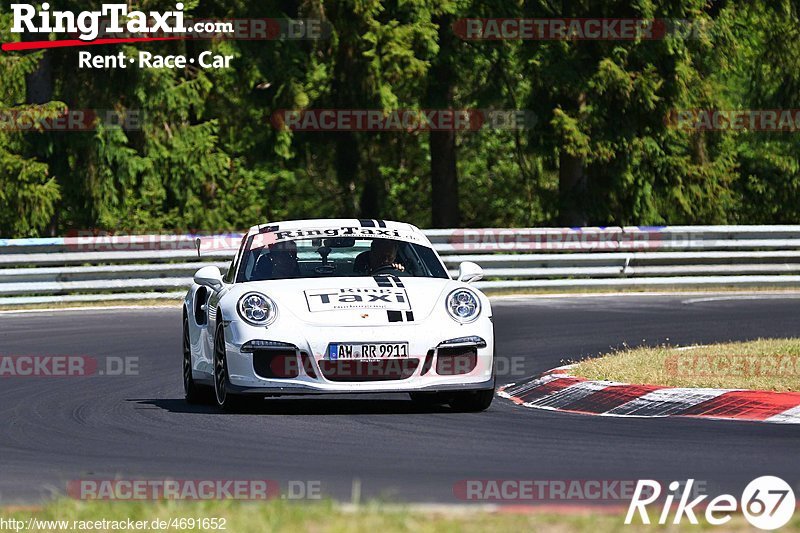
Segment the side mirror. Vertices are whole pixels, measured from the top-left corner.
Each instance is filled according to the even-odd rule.
[[[223,287],[222,275],[218,267],[212,265],[201,268],[194,274],[194,282],[200,285],[208,287],[215,291],[219,290]]]
[[[467,283],[479,280],[483,278],[483,270],[479,265],[473,262],[462,262],[459,266],[458,280]]]

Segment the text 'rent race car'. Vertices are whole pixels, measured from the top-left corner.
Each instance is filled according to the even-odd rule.
[[[183,371],[186,400],[197,402],[213,387],[216,402],[225,409],[237,409],[246,397],[296,394],[408,392],[416,402],[447,403],[456,410],[477,411],[486,409],[492,401],[495,387],[493,322],[488,297],[467,284],[482,277],[480,266],[469,262],[461,263],[457,280],[452,280],[429,240],[418,228],[408,224],[376,220],[337,219],[281,222],[251,227],[224,277],[215,265],[199,269],[183,305]]]

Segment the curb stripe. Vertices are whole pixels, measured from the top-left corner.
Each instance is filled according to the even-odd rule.
[[[778,414],[766,419],[767,422],[782,423],[800,423],[800,406],[797,406],[782,413]]]
[[[568,409],[569,405],[578,401],[594,393],[607,387],[609,385],[603,382],[583,381],[569,386],[559,391],[532,401],[526,401],[524,405],[562,409]]]
[[[662,389],[664,387],[637,385],[632,386],[622,385],[613,385],[599,391],[581,400],[570,405],[567,409],[575,411],[600,414],[611,411],[615,408],[627,403],[648,393],[653,391]]]
[[[664,388],[663,388],[651,392],[609,411],[608,414],[621,415],[648,416],[659,417],[677,415],[694,405],[717,397],[727,391],[719,389]]]
[[[521,384],[514,384],[516,383],[509,384],[500,388],[499,391],[504,397],[510,397],[519,396],[535,388],[557,379],[561,378],[557,376],[545,375],[532,381]]]
[[[529,390],[522,394],[514,395],[524,402],[526,401],[539,399],[558,392],[581,381],[577,378],[565,377],[559,377],[537,386],[530,390]]]
[[[741,419],[764,420],[800,405],[800,394],[794,393],[782,393],[762,391],[731,391],[687,409],[682,414],[686,416],[708,416]]]
[[[561,367],[544,373],[523,383],[512,383],[498,389],[498,395],[526,407],[605,416],[662,417],[679,416],[695,418],[699,417],[800,424],[800,393],[706,388],[674,388],[652,385],[636,385],[604,381],[595,381],[568,375],[569,367]]]

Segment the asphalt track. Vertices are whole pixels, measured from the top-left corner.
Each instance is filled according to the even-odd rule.
[[[67,480],[91,478],[256,479],[320,481],[324,494],[349,501],[354,478],[360,478],[363,498],[377,497],[390,501],[459,503],[453,492],[454,483],[467,479],[620,480],[651,478],[667,481],[693,478],[705,482],[709,492],[724,491],[738,494],[747,482],[761,475],[777,475],[800,489],[800,426],[710,420],[605,418],[526,409],[497,398],[488,412],[458,415],[444,407],[425,410],[396,395],[267,400],[254,414],[223,415],[214,408],[189,406],[183,402],[180,369],[180,310],[158,309],[0,314],[0,355],[83,355],[139,358],[139,375],[122,377],[0,378],[0,503],[32,502],[64,492]],[[494,300],[501,385],[555,367],[564,360],[592,356],[613,346],[667,343],[683,344],[800,335],[800,296],[757,295],[745,297],[720,294],[718,298],[706,295],[547,297]]]

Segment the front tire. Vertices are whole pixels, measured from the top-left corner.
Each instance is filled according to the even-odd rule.
[[[483,390],[458,392],[454,394],[449,403],[454,410],[462,412],[480,412],[488,409],[492,402],[494,397],[494,388]]]
[[[245,399],[242,396],[234,394],[229,391],[229,378],[223,326],[221,322],[217,327],[214,342],[214,390],[216,402],[218,406],[227,412],[238,412],[244,409],[246,405]]]

